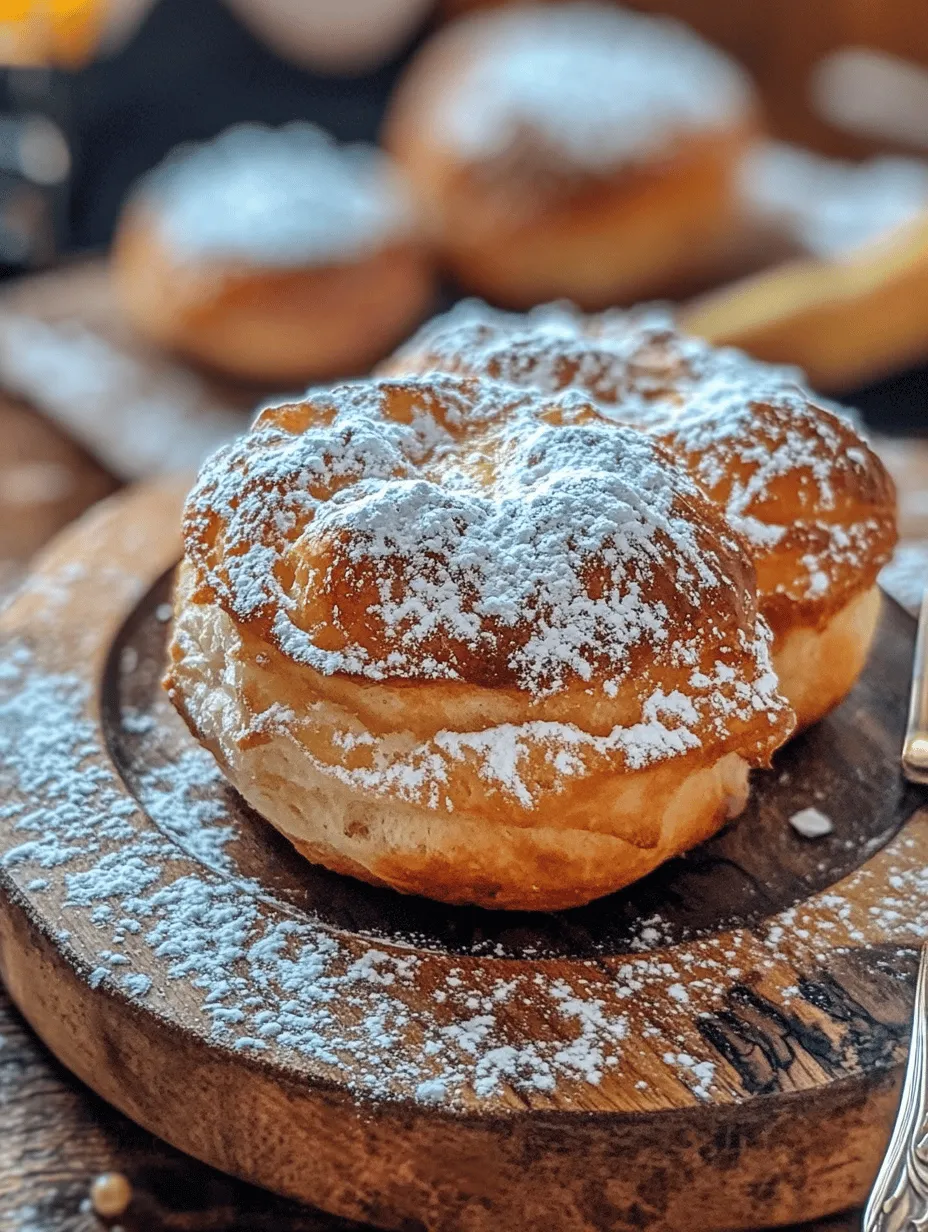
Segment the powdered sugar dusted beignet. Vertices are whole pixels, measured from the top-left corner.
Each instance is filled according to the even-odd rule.
[[[652,440],[614,424],[577,393],[546,397],[478,379],[440,376],[358,383],[315,392],[304,402],[263,410],[250,433],[208,461],[187,503],[168,691],[198,737],[212,749],[241,793],[312,860],[371,881],[449,901],[515,908],[569,907],[620,887],[709,834],[744,804],[749,766],[766,764],[793,724],[770,667],[767,627],[755,608],[753,566],[718,510]]]
[[[368,146],[339,146],[316,125],[297,121],[278,129],[248,124],[231,128],[209,142],[181,146],[139,183],[120,222],[114,249],[114,276],[130,318],[143,334],[164,345],[237,376],[268,381],[303,380],[359,370],[384,354],[422,315],[432,292],[432,278],[421,243],[418,215],[403,177],[385,154]]]
[[[604,413],[657,439],[724,510],[730,524],[748,543],[756,565],[760,607],[775,634],[774,657],[783,688],[804,726],[820,717],[847,693],[863,665],[879,613],[875,576],[890,557],[896,538],[894,486],[884,467],[847,419],[814,399],[797,370],[764,364],[730,348],[720,349],[680,333],[665,310],[651,308],[586,317],[567,306],[549,305],[523,316],[500,312],[472,300],[427,325],[383,367],[392,372],[447,371],[485,376],[515,386],[555,393],[571,390],[595,400]]]
[[[722,513],[655,442],[613,422],[587,398],[571,392],[551,397],[478,379],[435,376],[367,382],[316,391],[304,402],[264,410],[248,436],[222,450],[205,467],[188,502],[167,688],[194,732],[216,753],[237,788],[310,859],[369,880],[449,901],[517,908],[569,906],[619,888],[711,833],[744,804],[749,766],[764,765],[794,723],[770,667],[767,626],[756,610],[753,565]]]
[[[629,12],[611,3],[527,4],[475,14],[440,31],[420,50],[399,86],[387,116],[384,140],[401,162],[433,218],[445,260],[462,283],[503,303],[524,306],[564,294],[590,308],[632,299],[707,276],[729,258],[739,210],[735,173],[756,124],[753,92],[745,73],[727,56],[675,21]]]

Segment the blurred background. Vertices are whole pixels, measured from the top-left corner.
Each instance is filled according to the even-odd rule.
[[[17,105],[28,110],[31,80],[48,77],[46,103],[54,117],[63,119],[74,160],[64,245],[75,249],[106,244],[131,183],[181,141],[206,138],[239,121],[260,120],[277,125],[293,118],[313,119],[342,140],[376,140],[388,99],[405,63],[441,19],[475,6],[456,0],[437,6],[429,0],[349,0],[345,4],[308,0],[112,0],[110,5],[86,5],[87,34],[76,32],[53,74],[10,73]],[[921,0],[896,0],[891,4],[860,3],[853,0],[754,0],[640,0],[629,7],[676,16],[745,64],[760,88],[771,133],[836,157],[860,159],[889,150],[918,155],[928,151],[928,25]]]
[[[370,368],[424,317],[469,291],[517,309],[563,295],[593,309],[659,297],[677,301],[686,328],[808,371],[812,385],[855,404],[881,437],[917,438],[928,426],[928,30],[922,0],[752,0],[639,0],[627,7],[682,23],[710,57],[676,73],[672,40],[664,23],[639,41],[614,30],[594,65],[582,34],[559,36],[555,64],[530,10],[594,26],[609,3],[523,5],[503,6],[452,0],[0,0],[0,585],[10,587],[40,543],[94,500],[126,482],[196,463],[203,452],[238,429],[261,398]],[[219,339],[194,336],[189,300],[220,277],[207,258],[222,213],[232,248],[218,257],[256,274],[247,236],[274,233],[274,219],[318,210],[313,269],[338,270],[372,256],[355,229],[374,199],[329,157],[290,177],[259,157],[250,174],[274,186],[245,205],[246,166],[212,196],[208,170],[159,182],[162,203],[195,218],[206,247],[186,261],[153,250],[126,201],[152,205],[158,193],[133,186],[182,142],[208,142],[233,125],[312,121],[339,143],[360,141],[387,146],[416,216],[414,268],[401,277],[418,288],[400,312],[385,282],[358,284],[367,352],[326,343],[332,364],[233,363],[231,323]],[[628,165],[579,165],[576,151],[593,137],[608,148],[595,119],[653,134]],[[589,282],[589,265],[600,265],[604,242],[612,252],[646,248],[653,268]],[[320,234],[333,252],[333,216],[354,220],[352,256],[319,257]],[[277,252],[262,303],[291,296]],[[692,187],[712,160],[725,171],[710,193]],[[708,144],[694,116],[724,107]],[[107,253],[117,232],[117,276]],[[895,466],[906,466],[907,450],[896,443]],[[616,81],[609,78],[614,35]]]

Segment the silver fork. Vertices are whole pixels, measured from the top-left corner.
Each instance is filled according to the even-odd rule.
[[[921,949],[910,1045],[899,1108],[888,1147],[864,1213],[862,1232],[921,1232],[928,1229],[928,945]],[[926,587],[920,607],[913,665],[909,711],[901,759],[903,772],[910,781],[928,784],[928,591]]]
[[[921,1232],[928,1227],[928,947],[922,947],[919,965],[912,1032],[899,1109],[889,1144],[864,1213],[862,1232]]]
[[[902,753],[902,768],[905,775],[910,781],[928,785],[928,587],[923,594],[919,615],[913,664],[909,711]]]

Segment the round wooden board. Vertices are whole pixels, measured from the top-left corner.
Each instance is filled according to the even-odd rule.
[[[0,666],[0,972],[25,1016],[60,1059],[107,1100],[174,1145],[222,1169],[337,1213],[390,1228],[470,1232],[519,1226],[542,1230],[742,1228],[809,1219],[862,1200],[888,1132],[905,1045],[917,945],[928,930],[928,834],[916,791],[902,783],[897,767],[913,635],[913,621],[889,601],[866,675],[840,711],[783,750],[773,771],[757,775],[752,805],[725,833],[626,892],[572,913],[523,916],[444,907],[365,886],[307,865],[229,790],[163,698],[159,685],[182,486],[165,484],[121,494],[98,507],[51,545],[3,621]],[[811,804],[834,818],[834,834],[814,842],[798,837],[787,817]]]

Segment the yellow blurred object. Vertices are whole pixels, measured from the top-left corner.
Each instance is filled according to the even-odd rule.
[[[836,260],[801,259],[732,283],[691,302],[680,312],[680,327],[715,344],[736,345],[763,360],[797,364],[805,370],[813,386],[827,392],[846,389],[928,358],[928,212],[886,235]]]
[[[106,0],[0,0],[0,65],[9,67],[52,66],[71,68],[85,64],[93,55],[104,31],[109,6]]]

